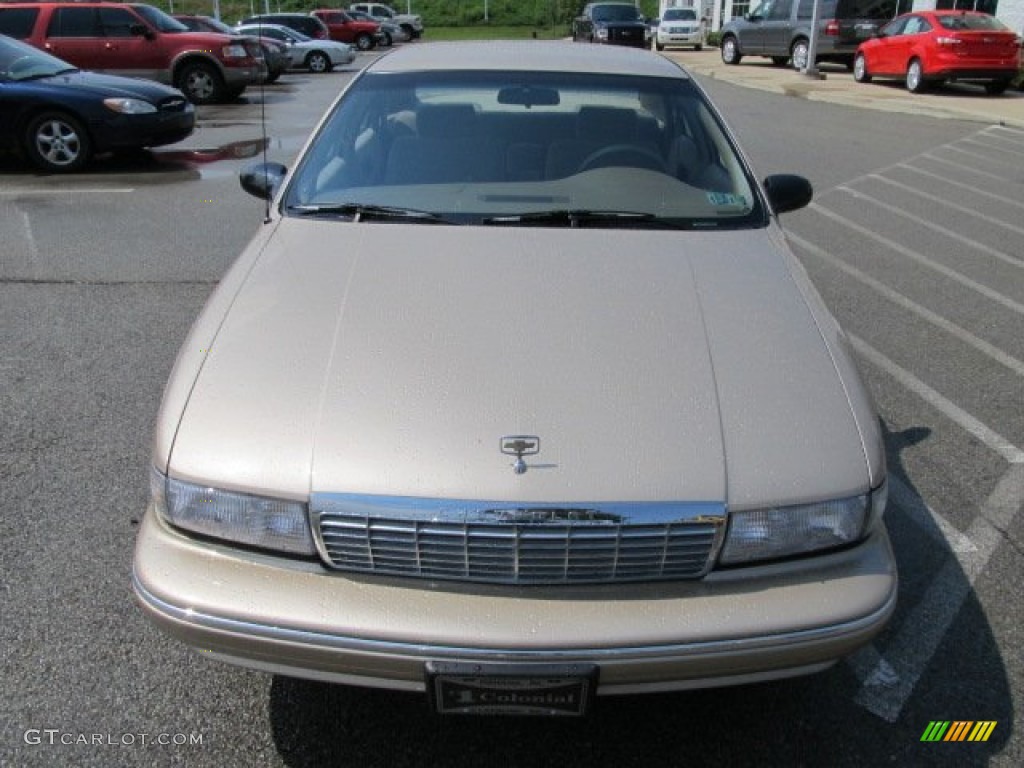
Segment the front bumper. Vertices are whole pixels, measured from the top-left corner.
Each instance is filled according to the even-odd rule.
[[[153,114],[135,115],[116,115],[104,120],[90,121],[90,132],[94,139],[96,152],[163,146],[183,140],[193,133],[195,126],[195,109],[190,103],[182,111],[161,111]]]
[[[819,671],[868,642],[887,622],[896,601],[896,566],[883,528],[856,547],[811,560],[716,572],[699,581],[555,588],[510,588],[374,577],[327,571],[317,563],[245,552],[189,538],[165,525],[150,508],[142,524],[136,546],[133,587],[144,612],[163,630],[200,650],[231,663],[290,676],[412,691],[425,691],[425,666],[430,661],[515,664],[594,663],[600,668],[600,694],[626,694],[745,683]]]

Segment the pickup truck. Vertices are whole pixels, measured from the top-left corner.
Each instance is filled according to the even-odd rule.
[[[419,15],[398,13],[388,6],[380,3],[364,3],[350,4],[350,10],[360,11],[368,14],[379,21],[390,21],[399,25],[408,35],[410,39],[416,39],[422,36],[424,29],[422,19]]]
[[[574,19],[572,26],[572,37],[574,41],[647,48],[651,43],[651,33],[650,28],[637,7],[631,3],[615,2],[596,2],[587,4],[580,15]]]

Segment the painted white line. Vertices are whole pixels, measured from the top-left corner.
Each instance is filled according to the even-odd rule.
[[[899,478],[889,474],[889,503],[893,504],[923,531],[938,542],[946,544],[952,552],[965,555],[977,551],[977,546],[951,523],[933,509],[910,487]]]
[[[949,150],[966,155],[981,161],[988,162],[999,165],[998,161],[997,161],[989,155],[970,151],[954,144],[950,144],[942,147],[942,149]],[[1008,182],[1011,180],[1007,177],[997,177]]]
[[[962,142],[989,150],[1019,157],[1024,157],[1024,152],[1015,147],[1009,148],[1000,146],[983,141],[979,141],[976,137],[962,139]],[[983,136],[988,137],[984,134],[979,135]]]
[[[1024,202],[1020,202],[1010,199],[1004,195],[995,194],[979,187],[971,185],[907,164],[898,164],[898,168],[941,181],[944,186],[958,187],[973,196],[986,197],[1002,205],[1017,207],[1024,209]]]
[[[21,210],[19,212],[24,234],[24,239],[27,245],[27,260],[30,266],[29,274],[31,274],[33,278],[38,277],[39,251],[33,232],[31,219],[27,211]]]
[[[970,248],[989,255],[1013,267],[1024,269],[1024,258],[1017,257],[1003,252],[934,223],[926,219],[911,214],[847,186],[840,186],[836,189],[868,202],[886,211],[886,213],[896,215],[910,221],[923,228],[930,229],[948,238],[962,243]],[[1024,210],[1024,203],[1020,207]]]
[[[864,682],[855,697],[857,703],[889,722],[896,721],[974,585],[1003,539],[1002,532],[1009,527],[1024,498],[1024,464],[1016,464],[1005,473],[968,529],[967,536],[975,545],[972,551],[955,551],[943,564],[920,601],[912,609],[888,645],[892,650],[883,657],[874,649],[857,655],[853,668],[859,672],[877,655],[877,663],[864,677]]]
[[[809,207],[826,217],[918,263],[941,274],[954,281],[1019,314],[1024,314],[1024,305],[988,287],[983,285],[944,265],[935,262],[924,255],[891,241],[875,232],[825,208],[820,203],[812,203]]]
[[[136,192],[135,188],[99,187],[82,187],[78,188],[72,186],[57,188],[41,188],[37,187],[27,188],[6,188],[0,189],[0,196],[8,197],[42,195],[73,194],[128,194]]]
[[[1006,353],[994,345],[976,336],[942,316],[913,301],[871,276],[837,258],[820,247],[804,239],[790,231],[786,234],[788,239],[802,250],[825,261],[850,276],[866,285],[893,303],[948,333],[983,354],[1006,367],[1017,375],[1024,376],[1024,362]]]
[[[964,164],[955,162],[931,153],[925,153],[920,157],[949,166],[955,169],[960,173],[969,173],[1002,183],[1011,184],[1011,180],[1006,177],[981,170],[971,165]]]
[[[1024,464],[1024,452],[1005,438],[971,415],[858,337],[850,335],[850,341],[859,354],[894,378],[964,430],[998,454],[1010,464]]]
[[[1024,236],[1024,228],[1015,226],[998,218],[986,215],[972,208],[960,205],[922,191],[916,188],[877,174],[869,174],[861,178],[871,178],[893,186],[922,198],[981,220],[989,224],[1006,229]]]

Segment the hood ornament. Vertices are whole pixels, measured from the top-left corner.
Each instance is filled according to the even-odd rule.
[[[522,457],[539,454],[540,448],[540,438],[532,435],[513,435],[500,438],[500,449],[503,454],[516,456],[516,462],[512,465],[514,472],[518,475],[524,474],[529,467]]]

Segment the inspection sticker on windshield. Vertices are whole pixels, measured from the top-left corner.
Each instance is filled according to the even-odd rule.
[[[510,666],[428,662],[427,667],[427,689],[432,708],[440,714],[579,716],[585,715],[591,706],[597,686],[597,666],[585,664]]]
[[[715,207],[730,207],[744,209],[748,208],[745,196],[728,193],[718,192],[707,192],[707,200]]]

